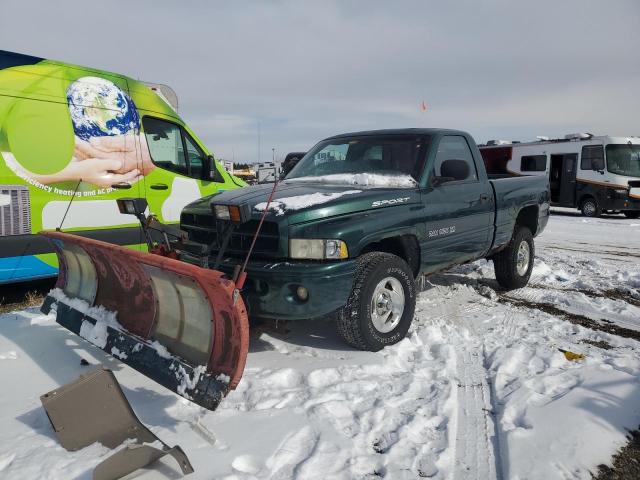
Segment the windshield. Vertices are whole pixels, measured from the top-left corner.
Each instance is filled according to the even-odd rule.
[[[327,140],[319,143],[306,154],[287,176],[285,180],[308,181],[317,181],[325,183],[350,184],[377,186],[412,187],[416,185],[422,170],[424,151],[423,147],[428,141],[428,137],[403,136],[397,135],[377,136],[364,136],[364,135]]]
[[[607,168],[609,172],[621,175],[633,177],[640,177],[640,145],[636,144],[611,144],[606,147]]]

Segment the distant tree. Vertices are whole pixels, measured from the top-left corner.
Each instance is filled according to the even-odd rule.
[[[251,166],[249,164],[245,163],[234,163],[234,169],[242,170],[251,168]]]

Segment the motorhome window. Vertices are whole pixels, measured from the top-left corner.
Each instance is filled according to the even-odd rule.
[[[545,171],[546,169],[547,158],[546,155],[532,155],[528,156],[521,156],[521,171],[525,172],[528,171]]]
[[[188,133],[184,132],[185,143],[189,166],[190,176],[194,178],[202,178],[203,161],[205,156],[201,149],[197,145],[194,140],[190,137]]]
[[[607,168],[609,172],[620,175],[634,177],[640,177],[640,144],[611,144],[606,146],[606,150]]]
[[[155,118],[145,116],[142,120],[146,140],[153,163],[159,167],[164,169],[186,175],[188,174],[188,168],[183,147],[181,131],[180,127],[176,124]]]
[[[600,159],[600,160],[604,160],[604,151],[603,146],[599,145],[594,145],[590,146],[586,146],[582,147],[581,160],[580,166],[581,170],[592,170],[592,161]]]
[[[464,137],[460,136],[445,136],[440,140],[434,163],[433,177],[441,177],[448,176],[442,173],[442,164],[448,160],[461,160],[468,164],[468,173],[466,178],[456,178],[456,181],[477,181],[477,170],[468,144]]]

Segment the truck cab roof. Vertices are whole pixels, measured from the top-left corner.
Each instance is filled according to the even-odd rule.
[[[327,137],[325,140],[355,136],[370,136],[393,135],[432,135],[436,134],[445,135],[469,135],[468,133],[460,130],[447,129],[441,128],[403,128],[399,129],[380,129],[346,133]]]

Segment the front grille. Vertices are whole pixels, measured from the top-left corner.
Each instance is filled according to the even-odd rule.
[[[190,240],[199,243],[213,246],[212,253],[217,253],[222,242],[225,229],[229,224],[229,222],[217,220],[212,215],[183,213],[181,217],[181,229],[187,232]],[[253,251],[254,257],[272,257],[278,254],[280,241],[278,223],[265,221],[262,226]],[[227,255],[242,257],[247,253],[260,220],[252,220],[236,226],[229,240],[227,251]]]
[[[29,191],[27,187],[14,185],[0,185],[0,198],[4,199],[9,198],[9,205],[0,204],[0,232],[0,236],[30,234],[31,230],[30,203]]]

